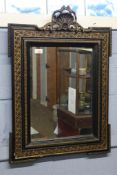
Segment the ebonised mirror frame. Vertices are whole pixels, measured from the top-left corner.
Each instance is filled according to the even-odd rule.
[[[9,24],[8,28],[9,36],[8,40],[9,44],[9,56],[12,57],[12,93],[13,101],[12,106],[13,112],[12,133],[10,136],[10,163],[21,161],[24,161],[41,157],[53,155],[57,155],[73,153],[83,153],[104,152],[109,151],[110,145],[110,131],[108,121],[108,77],[109,57],[111,53],[111,32],[110,28],[84,28],[79,24],[77,22],[76,14],[68,7],[63,7],[59,10],[55,11],[52,16],[52,21],[41,28],[31,25]],[[46,58],[52,58],[48,64],[46,59],[44,70],[46,76],[50,75],[50,79],[47,83],[42,76],[37,87],[44,89],[45,85],[42,83],[45,81],[47,87],[51,87],[48,92],[49,94],[52,85],[48,83],[54,81],[54,86],[56,83],[56,87],[52,90],[55,95],[54,102],[51,103],[51,97],[49,101],[47,94],[45,95],[46,101],[46,105],[43,107],[41,103],[41,95],[38,96],[40,101],[37,105],[39,110],[40,105],[46,111],[45,115],[50,114],[46,110],[46,106],[48,111],[50,106],[53,114],[53,109],[56,109],[57,119],[57,125],[58,129],[56,135],[53,131],[50,135],[44,135],[45,129],[43,128],[49,128],[49,124],[42,126],[37,135],[31,133],[31,128],[33,124],[33,120],[32,113],[37,109],[33,107],[35,102],[32,93],[35,85],[32,81],[33,77],[32,68],[35,72],[35,69],[32,65],[35,58],[35,53],[41,58],[42,62]],[[36,65],[38,72],[42,69],[43,65],[41,63]],[[43,113],[37,112],[40,117],[44,118]],[[51,66],[57,68],[51,70],[51,75],[49,71]],[[36,121],[37,126],[44,125],[40,121],[37,125]],[[43,123],[47,123],[45,118]],[[45,58],[43,53],[46,53]],[[56,82],[54,79],[55,76]]]

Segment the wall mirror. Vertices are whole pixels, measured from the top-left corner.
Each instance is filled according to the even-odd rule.
[[[11,163],[15,162],[47,156],[74,153],[82,153],[105,152],[109,150],[109,135],[108,112],[108,68],[109,64],[108,60],[111,52],[111,30],[108,28],[83,28],[77,21],[75,12],[68,7],[63,6],[60,10],[55,11],[52,16],[52,20],[41,28],[31,25],[9,24],[8,28],[9,34],[9,56],[12,57],[12,84],[13,88],[12,92],[13,96],[13,101],[12,105],[13,109],[13,128],[10,137],[11,142],[10,157]]]

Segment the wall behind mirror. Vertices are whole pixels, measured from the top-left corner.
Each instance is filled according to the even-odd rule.
[[[2,147],[3,145],[4,149],[6,145],[8,148],[9,142],[9,133],[11,130],[11,96],[12,96],[11,91],[11,59],[8,58],[8,41],[7,36],[8,38],[8,32],[7,28],[0,28],[0,41],[3,41],[3,44],[0,44],[0,75],[2,75],[2,77],[0,79],[0,113],[0,150],[1,154],[3,152]]]

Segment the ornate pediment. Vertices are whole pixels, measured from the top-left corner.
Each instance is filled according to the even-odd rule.
[[[62,8],[53,12],[52,16],[52,20],[51,22],[46,24],[43,28],[45,30],[53,30],[51,31],[55,30],[72,31],[82,31],[83,29],[83,27],[79,24],[77,22],[77,18],[75,13],[68,5],[67,7],[63,6]]]

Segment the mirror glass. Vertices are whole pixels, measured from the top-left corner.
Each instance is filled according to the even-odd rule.
[[[93,109],[92,110],[93,96],[93,48],[77,47],[35,47],[31,46],[30,49],[30,109],[31,125],[30,132],[31,138],[31,142],[56,138],[72,136],[78,136],[93,135],[93,119],[92,115]]]

